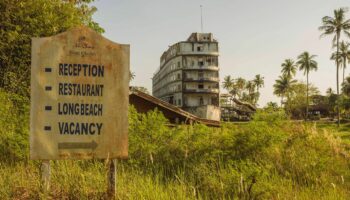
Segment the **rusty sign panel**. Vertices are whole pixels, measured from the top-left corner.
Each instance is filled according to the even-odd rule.
[[[87,27],[81,26],[51,37],[32,39],[31,88],[30,155],[32,159],[80,159],[103,158],[126,158],[128,154],[128,124],[129,66],[129,45],[123,45],[112,42]]]

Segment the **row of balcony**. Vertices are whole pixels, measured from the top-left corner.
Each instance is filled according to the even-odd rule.
[[[194,71],[201,70],[218,71],[219,71],[219,67],[214,65],[205,66],[205,65],[200,66],[197,65],[188,67],[185,66],[181,68],[177,68],[173,70],[171,70],[167,72],[162,75],[158,75],[161,77],[158,79],[154,79],[154,82],[157,83],[161,80],[166,76],[171,73],[175,71],[182,70],[187,71],[191,71],[196,70]],[[155,78],[155,77],[156,76],[152,77]]]
[[[190,82],[193,81],[205,81],[218,82],[219,80],[219,78],[217,77],[198,77],[194,78],[190,77],[186,77],[182,80]]]
[[[194,93],[211,94],[217,94],[219,93],[219,89],[218,88],[198,89],[191,89],[193,88],[189,89],[183,88],[182,90],[178,88],[174,89],[164,93],[160,93],[158,92],[157,91],[156,96],[166,96],[171,94],[180,92],[185,93],[190,93],[188,94]]]
[[[183,91],[185,93],[219,93],[219,89],[215,88],[211,88],[203,89],[205,88],[199,89],[200,88],[196,89],[188,89],[184,88]]]
[[[219,52],[218,51],[202,50],[200,51],[185,51],[177,52],[177,55],[204,55],[215,56],[219,56]]]
[[[219,69],[219,67],[214,65],[195,65],[193,66],[189,66],[183,67],[183,70],[209,70],[218,71]]]

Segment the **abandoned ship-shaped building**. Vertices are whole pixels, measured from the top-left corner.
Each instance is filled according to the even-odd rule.
[[[183,109],[201,118],[215,120],[220,120],[219,95],[219,60],[218,62],[219,51],[218,42],[214,39],[212,33],[192,33],[186,41],[179,42],[169,47],[162,55],[160,59],[160,66],[152,78],[153,85],[152,92],[154,96]]]

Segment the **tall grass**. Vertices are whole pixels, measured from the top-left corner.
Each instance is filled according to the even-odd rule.
[[[129,134],[130,145],[129,149],[130,159],[117,162],[117,199],[350,199],[350,187],[349,152],[340,138],[336,137],[338,132],[332,129],[318,127],[313,124],[297,123],[290,122],[285,114],[278,112],[268,113],[264,112],[256,114],[253,121],[243,125],[239,124],[224,123],[221,128],[212,128],[197,124],[192,126],[182,125],[172,128],[165,126],[168,122],[161,113],[156,110],[145,114],[139,114],[131,106],[129,118],[130,127]],[[13,100],[10,95],[0,91],[1,108],[0,117],[0,125],[9,127],[7,131],[3,129],[0,135],[0,199],[38,199],[43,198],[40,188],[40,162],[28,160],[28,116],[27,101],[21,98]],[[100,160],[90,160],[88,161],[51,161],[51,184],[50,199],[104,199],[107,186],[107,164]]]

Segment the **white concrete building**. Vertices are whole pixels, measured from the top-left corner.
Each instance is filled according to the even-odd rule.
[[[152,92],[154,96],[175,105],[200,117],[203,118],[215,120],[220,120],[219,95],[219,64],[218,60],[219,52],[218,42],[214,39],[212,33],[192,33],[186,41],[179,42],[169,47],[169,49],[162,54],[160,61],[160,67],[154,75],[152,79],[153,83],[153,87]]]

